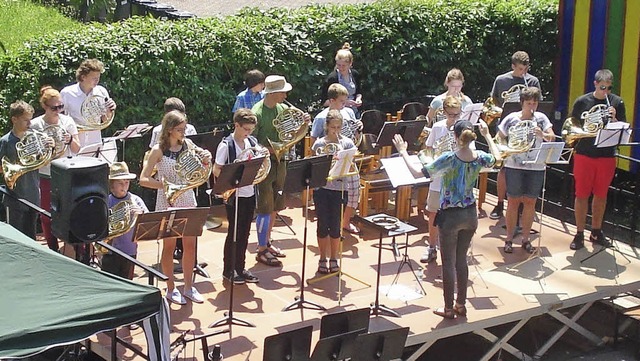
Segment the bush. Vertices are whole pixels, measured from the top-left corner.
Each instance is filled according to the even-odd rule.
[[[148,18],[136,18],[110,25],[91,25],[79,31],[54,34],[29,42],[18,52],[5,56],[0,63],[0,104],[2,122],[6,122],[8,104],[16,99],[24,99],[36,105],[39,86],[49,83],[58,88],[73,82],[75,69],[83,59],[95,57],[102,60],[107,68],[101,80],[118,104],[116,119],[107,134],[135,122],[158,123],[162,104],[167,96],[177,96],[185,101],[191,122],[201,129],[230,121],[230,111],[236,92],[241,90],[243,73],[251,68],[285,75],[294,87],[288,99],[302,109],[315,110],[320,108],[319,88],[325,75],[332,70],[334,53],[346,41],[350,42],[355,57],[354,66],[362,75],[365,107],[383,107],[383,103],[393,101],[400,104],[409,98],[442,92],[444,76],[451,67],[460,67],[466,78],[465,92],[473,99],[480,101],[487,97],[495,76],[510,69],[510,55],[517,50],[526,50],[535,64],[531,72],[539,77],[547,95],[552,87],[552,63],[556,50],[556,34],[557,0],[434,0],[406,1],[383,1],[366,5],[314,5],[294,10],[274,9],[267,11],[246,8],[236,15],[223,18],[192,19],[178,22],[165,22]]]

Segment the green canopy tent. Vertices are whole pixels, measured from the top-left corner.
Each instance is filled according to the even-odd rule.
[[[159,290],[153,287],[134,283],[116,276],[99,271],[49,250],[8,225],[0,221],[0,358],[21,358],[36,354],[52,347],[78,342],[95,334],[135,322],[143,321],[150,360],[164,361],[169,359],[168,348],[169,332],[168,307]]]

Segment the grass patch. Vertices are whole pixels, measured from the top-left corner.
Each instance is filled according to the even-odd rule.
[[[24,0],[0,0],[0,44],[7,52],[11,52],[21,47],[25,41],[42,35],[64,30],[70,30],[83,26],[82,24],[68,18],[61,14],[55,9],[35,4],[30,1]]]

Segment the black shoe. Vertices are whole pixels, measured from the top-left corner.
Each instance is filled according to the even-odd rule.
[[[259,281],[260,280],[249,271],[244,269],[240,275],[246,283],[258,283]]]
[[[604,247],[608,247],[611,245],[610,241],[606,239],[605,235],[601,232],[595,235],[592,233],[590,236],[590,242],[600,245]]]
[[[182,250],[178,249],[176,249],[173,254],[173,259],[176,260],[181,260],[182,258],[183,253]]]
[[[223,273],[223,278],[228,281],[231,282],[233,282],[234,285],[241,285],[245,283],[245,279],[240,275],[234,272],[232,278],[230,274]]]
[[[570,249],[573,250],[578,250],[584,247],[584,238],[583,234],[576,234],[574,237],[574,238],[570,245]]]
[[[437,260],[437,248],[435,247],[427,246],[427,250],[425,252],[422,256],[420,260],[421,263],[429,263]]]
[[[489,218],[492,219],[496,220],[502,218],[503,216],[503,203],[498,203],[489,215]]]

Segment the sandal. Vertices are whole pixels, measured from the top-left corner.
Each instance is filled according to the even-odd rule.
[[[270,242],[267,243],[267,248],[272,255],[279,258],[283,258],[286,257],[286,254],[279,248],[275,246]]]
[[[256,255],[256,260],[260,263],[262,263],[269,266],[277,267],[282,266],[282,263],[276,258],[271,254],[268,248],[267,248],[257,253],[259,254]]]
[[[352,234],[360,235],[361,231],[354,225],[350,223],[349,224],[347,227],[343,227],[343,230]]]
[[[533,253],[535,249],[532,245],[530,241],[525,241],[523,242],[522,243],[522,247],[527,253],[531,254]]]
[[[335,259],[330,259],[329,262],[329,272],[331,273],[335,273],[339,271],[340,269],[338,265],[338,261]]]
[[[455,319],[456,315],[456,314],[453,309],[442,308],[438,308],[434,310],[433,313],[444,318],[449,319]]]
[[[512,241],[506,241],[504,247],[504,252],[507,253],[512,253],[513,251],[513,245]]]
[[[321,274],[330,274],[329,269],[327,266],[327,260],[325,259],[321,259],[318,264],[318,268],[317,272]]]
[[[460,305],[456,303],[453,308],[454,313],[462,317],[466,317],[467,313],[467,311],[466,306],[462,305]]]

